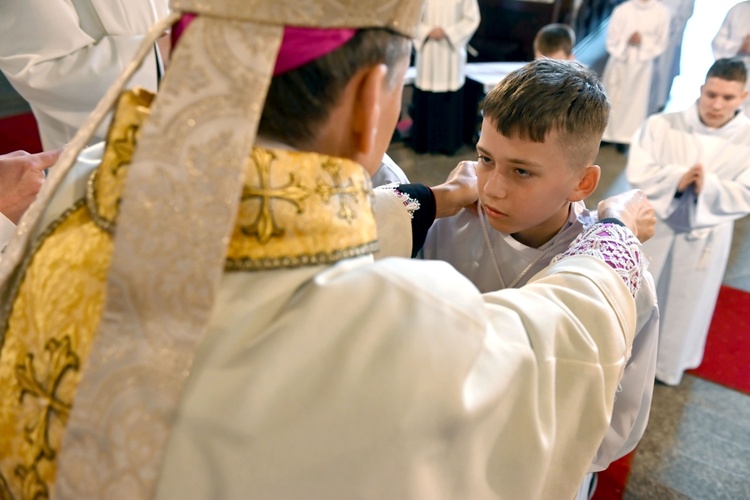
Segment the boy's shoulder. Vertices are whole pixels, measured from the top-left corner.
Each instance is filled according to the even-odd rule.
[[[441,253],[446,251],[447,248],[456,248],[456,243],[460,244],[475,241],[479,238],[482,238],[482,231],[481,222],[478,215],[471,210],[466,208],[461,210],[453,216],[437,219],[435,221],[429,230],[424,244],[420,254],[422,257],[430,259],[442,258]],[[446,241],[451,241],[451,245],[445,245]]]

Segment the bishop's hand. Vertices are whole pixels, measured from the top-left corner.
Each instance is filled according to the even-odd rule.
[[[459,212],[462,208],[473,206],[476,202],[478,198],[476,168],[476,162],[470,161],[462,161],[451,171],[446,181],[439,185],[431,188],[435,196],[436,206],[436,218],[446,217],[454,215]]]
[[[598,211],[599,219],[612,218],[616,218],[624,223],[642,243],[651,238],[654,234],[656,221],[655,212],[652,205],[648,200],[643,191],[634,189],[602,200],[598,205]]]

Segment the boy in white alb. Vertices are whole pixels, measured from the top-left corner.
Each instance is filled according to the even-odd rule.
[[[605,141],[624,145],[629,144],[633,134],[647,116],[654,62],[667,48],[669,37],[669,10],[658,0],[629,0],[617,6],[613,11],[607,33],[606,47],[609,55],[602,77],[602,81],[612,104],[611,116],[603,135]]]
[[[709,70],[697,103],[684,111],[655,115],[649,118],[634,138],[626,169],[628,181],[645,192],[656,210],[657,224],[655,236],[643,250],[651,259],[650,268],[656,281],[661,318],[656,378],[669,385],[678,385],[685,370],[698,367],[702,360],[709,327],[730,252],[734,221],[750,213],[750,119],[739,111],[746,94],[747,72],[742,60],[736,59],[718,59]]]
[[[566,24],[554,23],[543,26],[536,34],[533,43],[535,59],[544,57],[561,60],[574,60],[573,49],[576,42],[576,37],[575,32],[572,27]]]
[[[476,165],[480,206],[479,215],[468,209],[433,223],[420,255],[423,259],[446,260],[484,292],[523,286],[570,244],[597,217],[587,210],[583,202],[599,184],[600,168],[594,163],[609,110],[606,94],[594,73],[575,62],[539,59],[509,75],[484,100],[482,132],[477,145],[478,161]],[[632,451],[645,430],[652,396],[657,344],[658,314],[652,280],[647,272],[637,299],[638,322],[632,354],[623,375],[609,430],[594,459],[579,494],[586,498],[593,473],[604,469],[614,460]]]

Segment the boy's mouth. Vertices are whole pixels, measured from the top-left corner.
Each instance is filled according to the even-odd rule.
[[[504,213],[489,206],[483,204],[482,206],[487,216],[493,218],[506,218],[509,216],[508,215]]]

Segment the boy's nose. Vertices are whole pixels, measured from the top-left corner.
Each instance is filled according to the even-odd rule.
[[[505,198],[507,194],[507,190],[506,183],[504,176],[495,172],[494,174],[490,176],[486,184],[484,189],[485,193],[491,197],[496,198]]]

